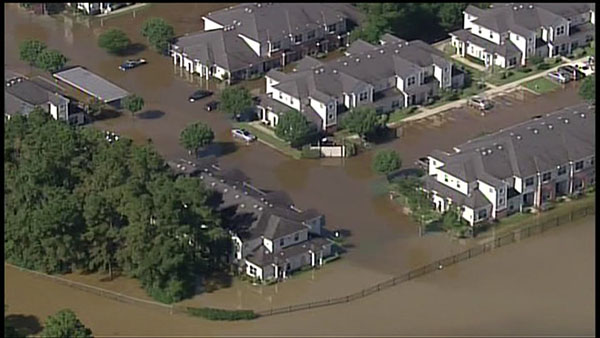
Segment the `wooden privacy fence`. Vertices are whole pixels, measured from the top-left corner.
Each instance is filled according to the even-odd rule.
[[[349,295],[301,304],[269,309],[254,312],[260,316],[267,316],[345,303],[369,296],[374,293],[435,271],[482,254],[491,250],[544,232],[552,228],[595,213],[595,205],[590,205],[532,224],[530,224],[498,237],[490,241],[476,246],[455,255],[441,259],[426,265],[359,291]],[[5,262],[5,265],[27,272],[39,278],[44,278],[77,289],[111,299],[126,303],[139,305],[161,310],[168,310],[169,314],[178,313],[188,313],[185,306],[165,304],[125,295],[114,291],[108,290],[40,272],[19,267]]]
[[[374,293],[424,275],[444,268],[465,260],[475,257],[499,247],[513,243],[558,226],[595,213],[595,205],[580,208],[561,215],[543,220],[539,222],[531,223],[501,236],[496,237],[487,242],[481,244],[459,253],[436,261],[398,276],[393,277],[385,281],[349,295],[313,302],[270,309],[255,312],[261,316],[266,316],[297,311],[350,302],[370,295]]]

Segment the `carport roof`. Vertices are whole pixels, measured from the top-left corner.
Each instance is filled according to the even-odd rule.
[[[52,76],[106,103],[112,102],[123,98],[129,95],[129,92],[121,88],[99,76],[81,67],[77,67],[56,73]]]

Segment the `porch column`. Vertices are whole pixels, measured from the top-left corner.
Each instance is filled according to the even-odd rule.
[[[541,199],[541,194],[542,188],[541,190],[542,185],[541,178],[541,173],[538,172],[536,175],[537,179],[537,184],[535,196],[535,206],[539,208],[541,206],[541,202],[542,198]]]
[[[573,162],[570,162],[569,165],[569,195],[573,194],[574,184],[574,167]]]
[[[316,262],[314,261],[316,261],[316,257],[315,252],[314,252],[311,250],[309,250],[309,253],[311,257],[311,266],[314,267]]]
[[[319,266],[322,266],[323,264],[323,251],[321,250],[319,254]]]
[[[279,274],[278,275],[279,269],[279,268],[277,264],[273,264],[274,268],[274,274],[276,279],[278,278]]]

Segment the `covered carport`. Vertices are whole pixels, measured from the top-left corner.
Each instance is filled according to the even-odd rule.
[[[121,99],[122,99],[130,95],[127,91],[121,88],[99,76],[81,67],[77,67],[55,73],[53,76],[57,79],[97,99],[118,109],[121,108]]]

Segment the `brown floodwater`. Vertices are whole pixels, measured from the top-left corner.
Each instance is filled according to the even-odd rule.
[[[403,136],[350,159],[321,161],[313,160],[295,160],[259,143],[247,146],[233,142],[230,136],[231,122],[221,113],[204,111],[204,101],[189,103],[186,97],[198,87],[219,88],[220,84],[189,77],[173,66],[172,60],[147,49],[138,52],[132,57],[144,57],[149,64],[127,72],[121,72],[116,67],[126,58],[111,56],[97,46],[97,36],[106,29],[116,27],[125,30],[134,43],[146,43],[139,33],[142,22],[150,16],[162,16],[174,25],[177,35],[202,30],[202,15],[227,5],[218,3],[182,3],[178,4],[156,4],[132,14],[102,21],[81,22],[60,17],[55,18],[35,16],[18,9],[15,4],[5,5],[5,67],[31,75],[42,74],[18,60],[18,44],[22,39],[33,38],[42,40],[51,48],[61,50],[70,60],[70,65],[82,65],[122,87],[143,97],[146,103],[144,112],[133,118],[128,114],[94,123],[98,128],[109,129],[143,143],[150,138],[165,158],[185,157],[188,153],[178,145],[179,132],[188,124],[197,121],[208,123],[215,131],[216,141],[209,151],[218,155],[222,167],[242,169],[258,187],[271,190],[286,190],[299,208],[315,208],[326,214],[328,229],[343,229],[349,232],[348,251],[342,260],[314,273],[306,273],[280,285],[260,288],[236,282],[229,288],[198,296],[187,302],[211,304],[229,308],[287,305],[328,295],[352,291],[426,263],[433,259],[444,257],[465,248],[442,235],[419,237],[416,225],[383,195],[375,193],[382,180],[373,175],[370,167],[373,151],[382,148],[392,148],[400,152],[405,166],[436,148],[448,149],[482,133],[493,131],[550,111],[579,102],[576,83],[548,95],[536,97],[530,94],[510,94],[484,118],[472,110],[460,108],[414,123],[404,128]],[[117,290],[129,290],[136,284],[124,278],[111,283],[101,283],[104,287]],[[245,83],[254,93],[264,89],[264,79]],[[337,285],[344,279],[343,289]]]
[[[73,309],[85,325],[91,328],[95,336],[148,336],[159,337],[198,336],[291,336],[358,335],[381,336],[385,335],[422,336],[595,336],[595,217],[590,217],[572,224],[563,226],[439,271],[385,290],[363,299],[351,303],[268,317],[246,322],[212,322],[179,314],[171,315],[164,311],[119,302],[67,287],[5,266],[5,302],[8,306],[7,315],[34,329],[50,315],[66,307]],[[343,289],[347,283],[345,279],[339,278],[336,287]],[[304,278],[303,284],[309,283],[311,277],[309,273]]]

